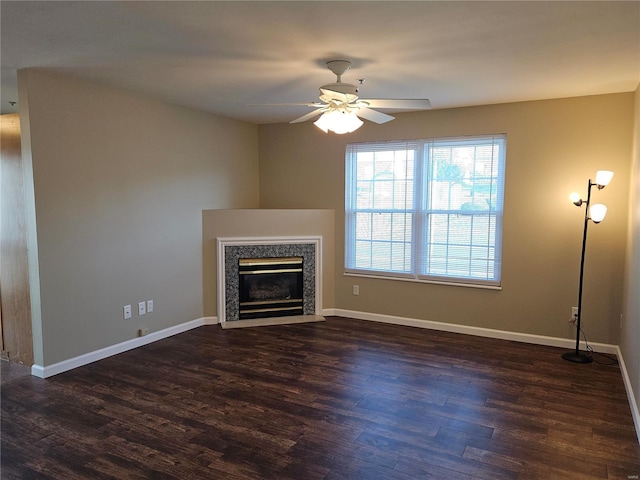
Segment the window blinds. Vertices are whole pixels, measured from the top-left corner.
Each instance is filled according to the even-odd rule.
[[[506,135],[354,144],[348,145],[346,153],[345,264],[347,271],[403,277],[496,285],[500,285],[503,195]]]

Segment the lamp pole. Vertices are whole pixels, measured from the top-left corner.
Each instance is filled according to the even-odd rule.
[[[586,203],[582,245],[579,282],[578,305],[577,318],[575,351],[566,352],[561,356],[566,360],[578,363],[588,363],[592,362],[592,357],[579,351],[579,346],[581,327],[582,302],[583,286],[584,268],[586,248],[587,234],[589,218],[589,208],[591,197],[591,188],[594,185],[589,178],[588,185],[588,190]],[[580,206],[583,202],[580,199]]]

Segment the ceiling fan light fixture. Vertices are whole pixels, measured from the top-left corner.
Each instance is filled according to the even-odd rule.
[[[383,124],[396,118],[376,109],[412,110],[416,111],[430,109],[431,105],[429,99],[359,99],[359,86],[342,82],[342,75],[351,68],[351,63],[347,60],[333,60],[327,62],[327,66],[336,76],[336,82],[320,86],[319,102],[308,103],[264,104],[265,105],[280,105],[312,107],[316,109],[289,122],[293,124],[303,122],[320,117],[313,123],[326,133],[330,130],[338,134],[351,133],[363,125],[363,119],[376,124]],[[362,85],[364,78],[357,81]]]
[[[364,122],[353,112],[347,112],[339,110],[332,110],[322,114],[318,120],[313,123],[327,134],[329,130],[337,134],[341,134],[350,133],[356,130],[362,126]]]

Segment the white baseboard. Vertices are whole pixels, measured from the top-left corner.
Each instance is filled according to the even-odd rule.
[[[210,317],[203,317],[204,325],[215,325],[219,323],[218,318],[217,316],[212,316]]]
[[[340,309],[324,309],[323,316],[337,316],[407,326],[492,338],[571,349],[575,349],[575,340],[513,332],[439,322],[355,311]],[[615,354],[618,359],[639,443],[640,443],[640,413],[620,348],[616,345],[589,342],[596,352]],[[585,344],[581,341],[581,349],[586,349]]]
[[[638,406],[628,374],[621,350],[618,348],[616,353],[623,379],[634,423],[639,444],[640,442],[640,412]]]
[[[358,319],[400,325],[478,336],[492,338],[571,349],[575,348],[575,339],[569,339],[491,329],[480,327],[454,324],[418,319],[339,309],[324,309],[322,315],[329,316],[333,315]],[[618,350],[616,345],[588,342],[597,351],[603,353],[617,354]],[[586,348],[584,342],[581,342],[581,349]]]
[[[43,378],[47,378],[60,373],[130,350],[207,324],[217,317],[204,317],[199,319],[194,320],[151,333],[143,337],[139,337],[75,357],[50,365],[45,366],[34,364],[31,368],[31,375]]]

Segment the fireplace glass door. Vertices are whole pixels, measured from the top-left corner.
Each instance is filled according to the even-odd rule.
[[[303,315],[303,257],[270,257],[268,258],[239,258],[239,292],[240,302],[239,319],[249,319],[298,315]]]

